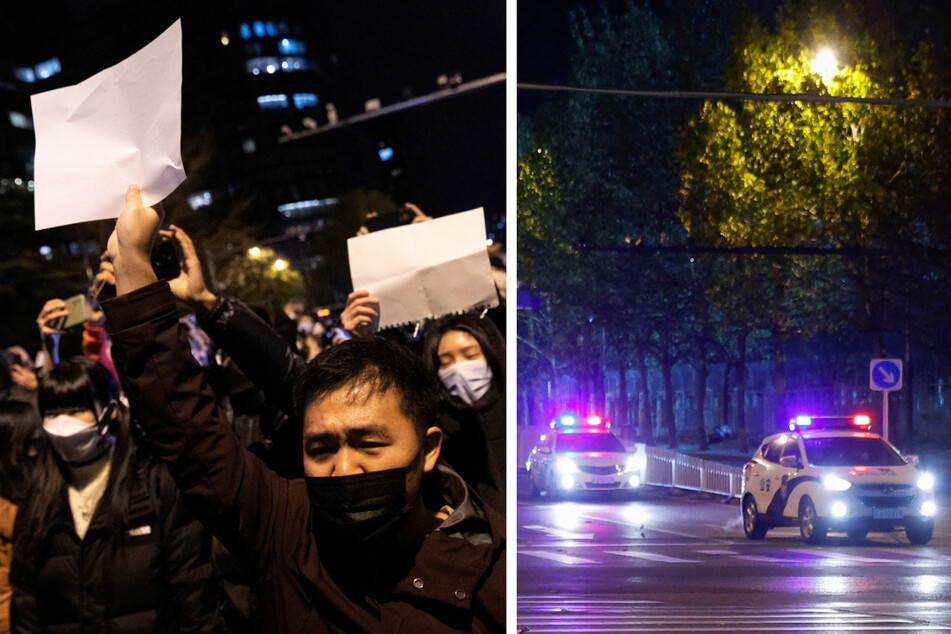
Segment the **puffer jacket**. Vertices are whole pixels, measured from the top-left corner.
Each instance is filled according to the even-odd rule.
[[[222,632],[217,586],[210,558],[210,538],[202,526],[184,506],[178,492],[165,467],[153,459],[143,459],[136,464],[137,479],[129,506],[129,530],[121,538],[114,533],[104,514],[96,511],[84,539],[80,540],[75,530],[65,485],[59,501],[53,526],[43,543],[36,568],[31,568],[17,549],[13,565],[13,626],[15,632],[79,633],[88,632]],[[24,537],[17,532],[17,544]]]
[[[434,373],[438,373],[439,363],[437,351],[440,339],[447,331],[458,330],[471,334],[478,342],[493,374],[489,390],[476,402],[468,404],[454,397],[444,388],[438,423],[444,434],[442,456],[488,504],[500,512],[505,513],[506,457],[505,358],[505,342],[499,330],[491,320],[471,314],[445,316],[428,325],[424,333],[423,360]]]

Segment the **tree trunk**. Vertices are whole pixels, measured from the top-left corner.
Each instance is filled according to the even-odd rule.
[[[748,452],[749,448],[748,434],[746,426],[746,412],[745,393],[747,381],[746,352],[748,333],[743,330],[738,338],[737,383],[737,424],[739,444],[739,450],[744,453]]]
[[[640,410],[642,413],[638,435],[643,438],[644,442],[652,445],[655,441],[653,429],[653,417],[650,402],[646,361],[644,356],[639,349],[637,352],[637,359],[638,370],[640,374]]]
[[[701,450],[707,450],[709,446],[704,421],[704,416],[706,389],[708,374],[708,367],[705,358],[706,358],[705,349],[701,349],[701,362],[698,371],[696,392],[697,414],[697,431],[699,439],[699,446]]]
[[[774,389],[775,409],[773,418],[774,422],[774,428],[768,432],[784,429],[788,423],[790,416],[787,411],[786,396],[786,369],[784,351],[784,343],[782,337],[775,337],[774,342]]]
[[[904,334],[905,342],[905,351],[902,371],[903,375],[902,380],[902,390],[904,393],[906,416],[906,431],[907,435],[906,442],[910,449],[914,447],[914,401],[913,376],[911,362],[911,329],[910,300],[906,298],[905,309],[905,330]],[[897,432],[897,425],[893,427]],[[897,442],[897,438],[892,442]]]
[[[676,421],[674,414],[673,401],[672,374],[672,362],[665,356],[661,362],[662,377],[665,395],[661,408],[663,423],[666,428],[669,435],[669,447],[674,450],[679,445],[677,436]]]
[[[729,428],[730,424],[729,410],[730,412],[730,393],[729,378],[732,367],[731,363],[727,362],[724,369],[722,392],[722,400],[721,425]]]
[[[629,409],[626,379],[626,366],[622,355],[619,352],[616,356],[616,363],[619,379],[617,414],[616,421],[624,438],[631,437],[628,433],[629,422]]]

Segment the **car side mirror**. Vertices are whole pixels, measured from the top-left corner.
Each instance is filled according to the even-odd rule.
[[[780,465],[784,467],[789,468],[800,469],[802,466],[797,456],[782,456],[780,459]]]
[[[915,466],[919,464],[919,455],[905,455],[904,459],[906,463]]]

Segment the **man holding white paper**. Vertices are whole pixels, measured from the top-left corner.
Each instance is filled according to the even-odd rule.
[[[108,249],[114,260],[118,297],[102,303],[114,344],[125,360],[129,399],[141,414],[141,424],[183,492],[201,511],[201,516],[223,543],[255,566],[259,573],[261,606],[269,628],[275,631],[384,632],[496,632],[505,625],[505,519],[481,504],[464,481],[439,459],[442,432],[433,425],[439,388],[421,360],[396,345],[377,340],[344,343],[315,357],[298,383],[296,398],[304,420],[305,481],[281,479],[239,444],[218,410],[177,321],[172,294],[166,283],[157,282],[148,255],[162,219],[154,209],[144,207],[136,189],[131,188]]]

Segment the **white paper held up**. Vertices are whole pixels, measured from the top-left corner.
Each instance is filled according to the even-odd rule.
[[[182,28],[179,19],[152,42],[125,60],[75,85],[36,94],[31,97],[36,143],[34,174],[35,186],[35,230],[88,221],[115,218],[123,211],[126,188],[131,184],[139,185],[145,205],[154,205],[171,193],[185,178],[181,155]]]
[[[354,290],[366,290],[380,298],[380,329],[420,322],[425,319],[473,309],[498,306],[498,299],[491,272],[487,250],[483,208],[478,208],[425,222],[388,229],[349,239],[348,250],[352,281]]]

